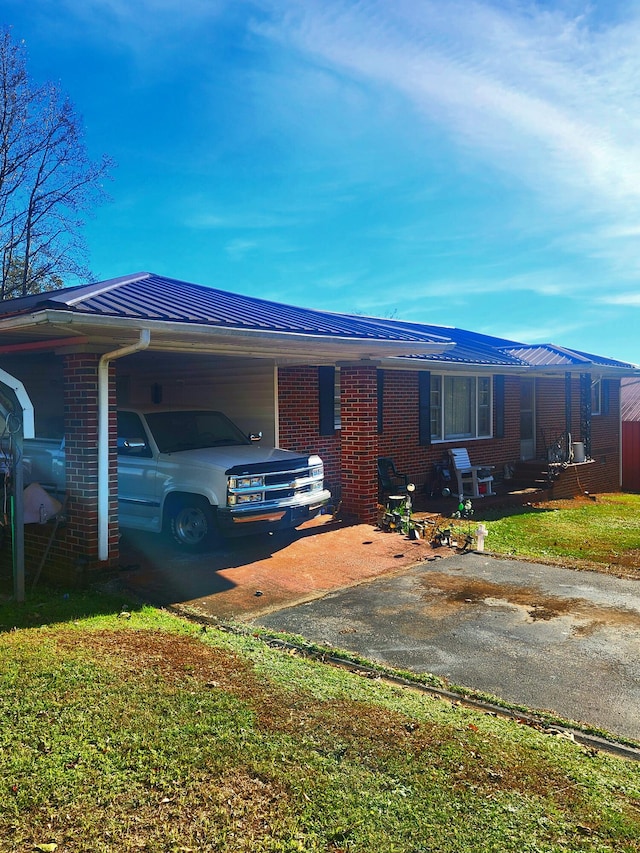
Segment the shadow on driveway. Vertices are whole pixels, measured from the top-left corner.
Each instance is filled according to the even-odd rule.
[[[435,551],[424,541],[412,541],[395,533],[384,533],[370,525],[360,524],[349,525],[326,516],[321,516],[288,533],[226,540],[218,550],[197,555],[179,553],[158,535],[128,531],[121,541],[121,559],[120,586],[146,601],[157,605],[183,608],[216,619],[246,619],[282,607],[319,597],[333,590],[340,589],[405,568],[425,559],[434,559]]]

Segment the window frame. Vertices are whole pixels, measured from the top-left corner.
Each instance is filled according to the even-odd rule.
[[[490,439],[494,437],[493,420],[493,412],[495,391],[494,376],[481,373],[432,372],[430,382],[430,438],[432,444],[460,441],[472,441]],[[447,408],[456,395],[456,379],[471,383],[462,405],[468,409],[472,428],[470,432],[446,432],[448,419],[452,414]],[[487,432],[480,432],[480,424],[484,421],[487,425]]]

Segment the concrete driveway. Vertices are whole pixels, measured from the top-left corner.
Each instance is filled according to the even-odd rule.
[[[392,667],[441,675],[452,683],[476,689],[532,709],[550,710],[565,718],[603,728],[613,734],[640,740],[640,583],[594,573],[492,558],[483,554],[469,553],[415,566],[393,576],[327,594],[323,598],[255,619],[257,625],[301,635],[312,641],[342,648]]]

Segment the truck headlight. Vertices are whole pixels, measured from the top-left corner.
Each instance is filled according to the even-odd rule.
[[[324,473],[323,465],[313,466],[310,470],[310,474],[311,478],[316,479],[323,479]]]
[[[237,489],[264,488],[264,476],[248,476],[246,477],[229,477],[229,489]]]

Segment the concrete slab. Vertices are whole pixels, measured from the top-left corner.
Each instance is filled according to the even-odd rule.
[[[137,596],[160,606],[171,606],[219,619],[248,619],[278,608],[320,597],[330,591],[352,586],[373,578],[397,572],[417,562],[450,552],[444,548],[435,550],[425,541],[412,541],[397,533],[384,533],[370,525],[361,524],[349,525],[321,515],[290,533],[271,536],[251,537],[227,541],[220,550],[200,555],[180,554],[157,535],[127,531],[121,542],[121,561],[120,584]]]
[[[347,590],[330,592],[323,598],[254,619],[258,625],[303,636],[312,641],[342,648],[395,668],[438,674],[453,682],[535,709],[553,711],[558,715],[640,741],[640,583],[594,573],[494,558],[485,554],[467,553],[434,563],[425,563]]]

